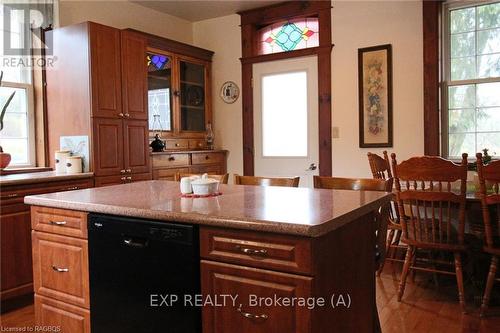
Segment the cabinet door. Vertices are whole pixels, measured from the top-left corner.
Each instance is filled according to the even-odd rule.
[[[311,297],[312,278],[301,276],[239,266],[202,260],[201,266],[202,286],[202,294],[206,296],[229,295],[238,296],[234,306],[230,300],[223,306],[203,306],[203,333],[267,333],[271,332],[304,333],[310,332],[311,322],[310,323],[311,311],[307,307],[291,306],[282,306],[275,304],[269,306],[252,304],[250,296],[263,297],[283,297],[287,298],[298,297]]]
[[[30,214],[29,207],[22,204],[17,204],[9,206],[2,205],[0,218],[1,242],[0,246],[1,258],[1,295],[3,300],[31,292],[33,290],[32,281],[31,233]]]
[[[94,129],[93,133],[94,149],[94,159],[93,163],[95,176],[118,175],[124,170],[123,157],[123,142],[124,138],[123,133],[123,120],[119,119],[114,119],[94,118]]]
[[[121,76],[120,57],[120,31],[114,28],[105,26],[99,24],[89,23],[90,31],[91,68],[92,80],[92,115],[99,117],[111,117],[115,118],[119,117],[122,112]]]
[[[74,306],[49,298],[38,295],[35,295],[35,306],[36,324],[40,327],[57,327],[61,333],[90,333],[90,315],[89,310],[84,309]]]
[[[128,173],[145,173],[150,172],[150,160],[148,136],[148,125],[147,121],[125,120],[124,122],[124,166]]]
[[[180,123],[180,132],[193,135],[197,133],[201,134],[205,131],[207,122],[210,122],[210,93],[208,79],[209,63],[187,58],[179,58],[178,62],[179,70],[179,83],[180,91],[179,95]]]
[[[95,187],[103,187],[107,186],[118,185],[126,183],[126,176],[124,175],[114,175],[112,176],[95,177]]]
[[[148,119],[147,99],[148,87],[148,77],[146,57],[146,49],[147,43],[144,37],[132,32],[126,31],[121,32],[122,75],[123,109],[126,118],[144,120]]]

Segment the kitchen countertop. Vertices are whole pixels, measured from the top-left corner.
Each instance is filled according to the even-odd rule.
[[[48,182],[65,180],[69,180],[87,178],[94,177],[92,172],[87,173],[73,174],[58,174],[54,171],[46,171],[44,172],[35,172],[14,174],[8,175],[0,176],[0,186],[5,186],[27,184],[31,184]]]
[[[25,197],[25,203],[35,205],[149,219],[181,222],[205,225],[315,237],[320,236],[338,228],[374,210],[391,199],[391,194],[379,192],[325,190],[302,188],[246,186],[242,185],[221,185],[222,196],[207,198],[181,198],[178,182],[156,180],[82,190]]]

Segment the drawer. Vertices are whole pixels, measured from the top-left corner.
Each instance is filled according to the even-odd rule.
[[[206,142],[205,140],[195,139],[190,139],[189,142],[189,149],[204,149],[206,146]]]
[[[197,174],[201,174],[205,173],[209,174],[218,175],[225,173],[221,170],[223,169],[221,165],[207,165],[205,166],[193,166],[189,168],[190,173]]]
[[[152,162],[153,160],[153,168],[164,167],[189,166],[190,162],[190,155],[186,153],[187,154],[169,154],[153,155]]]
[[[285,306],[281,304],[250,303],[250,297],[257,298],[274,299],[274,297],[282,299],[289,299],[291,304],[292,298],[307,298],[312,297],[312,288],[313,278],[264,270],[202,260],[201,265],[201,286],[203,295],[224,295],[239,296],[234,304],[229,299],[224,306],[204,306],[202,309],[203,333],[268,333],[272,332],[293,333],[311,333],[311,310],[304,306]]]
[[[40,183],[9,186],[3,187],[0,195],[2,207],[13,204],[24,203],[24,196],[67,191],[89,188],[93,187],[94,183],[93,178],[88,178],[86,179],[64,181],[46,182]]]
[[[190,168],[176,168],[172,169],[157,169],[153,170],[153,179],[156,180],[167,180],[174,181],[176,173],[180,173],[182,174],[189,173]]]
[[[200,252],[202,258],[231,263],[295,273],[312,274],[311,245],[311,241],[306,238],[238,230],[238,231],[207,227],[202,227],[200,230]]]
[[[65,333],[90,333],[90,314],[89,310],[81,308],[39,295],[35,295],[35,320],[37,327],[58,327],[58,332]]]
[[[34,289],[35,293],[89,309],[89,285],[88,262],[88,244],[86,240],[34,231],[32,233]]]
[[[225,158],[225,154],[223,153],[212,153],[209,152],[205,153],[193,153],[192,156],[192,163],[193,165],[200,164],[208,164],[223,163]]]
[[[189,140],[187,139],[167,139],[165,143],[165,149],[188,149],[189,147]]]
[[[32,229],[45,232],[87,239],[87,213],[83,212],[68,210],[36,206],[31,206],[31,217]]]

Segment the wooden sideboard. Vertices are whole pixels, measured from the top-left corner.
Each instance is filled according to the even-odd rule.
[[[191,151],[177,151],[156,153],[152,153],[153,180],[174,180],[175,174],[178,173],[195,173],[200,174],[204,173],[213,174],[225,174],[227,171],[227,151],[223,150],[195,150]]]
[[[1,240],[1,293],[2,311],[22,305],[26,301],[30,300],[33,289],[33,284],[30,224],[30,207],[24,204],[24,196],[31,195],[67,191],[89,188],[93,187],[93,177],[86,178],[50,181],[43,180],[29,184],[11,185],[1,185],[1,209],[0,218]]]

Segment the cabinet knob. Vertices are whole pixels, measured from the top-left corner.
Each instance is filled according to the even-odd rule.
[[[120,179],[123,181],[127,180],[126,179],[126,177],[121,177]]]
[[[133,177],[129,176],[125,178],[127,179],[126,180],[130,181],[133,179],[131,178]]]
[[[126,169],[126,171],[125,169],[126,173],[130,173],[133,171],[130,169]]]
[[[210,157],[207,155],[205,156],[205,160],[209,160]]]
[[[129,113],[125,113],[124,115],[127,119],[128,117],[129,119],[130,115]]]
[[[175,143],[175,146],[178,147],[179,147],[179,143]]]
[[[119,113],[118,116],[120,117],[124,117],[124,113]]]
[[[167,159],[170,161],[174,161],[175,159],[175,157],[173,156],[171,156]]]
[[[121,171],[119,172],[123,174],[127,172],[126,171],[125,169],[121,169],[123,170],[119,170]]]

